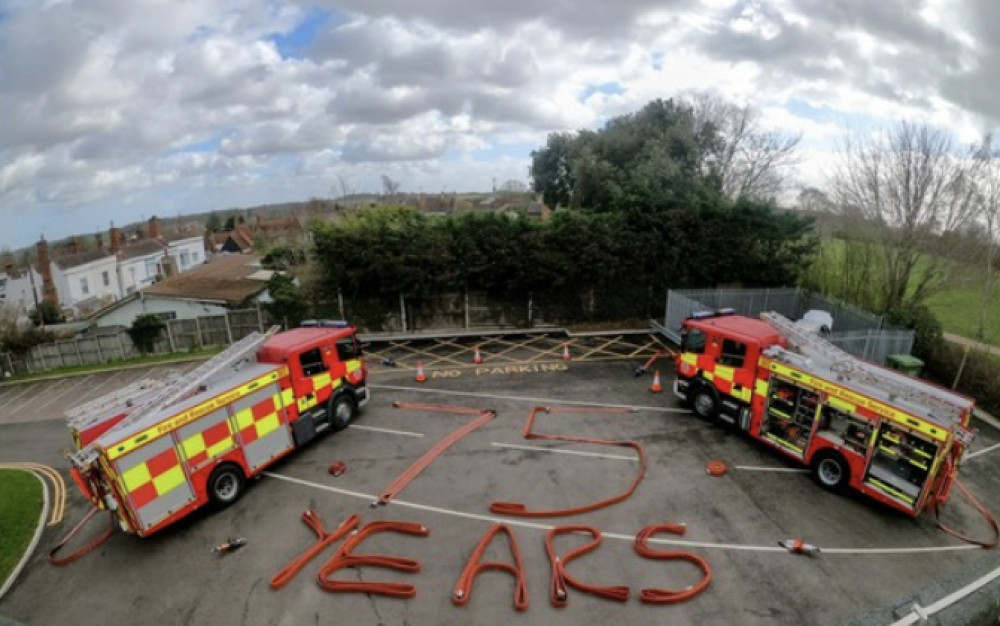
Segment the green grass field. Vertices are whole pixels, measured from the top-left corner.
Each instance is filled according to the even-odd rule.
[[[0,585],[5,581],[21,558],[30,541],[36,527],[43,504],[42,486],[34,476],[25,471],[0,469]]]
[[[982,268],[962,265],[955,262],[950,269],[952,275],[944,290],[930,296],[926,303],[928,307],[941,323],[944,331],[972,339],[978,338],[980,313],[982,304],[982,291],[985,278]],[[865,267],[845,262],[844,256],[847,252],[847,247],[842,239],[826,238],[821,241],[821,247],[815,264],[808,274],[811,280],[816,283],[826,292],[836,293],[836,286],[843,283],[845,271],[853,272],[855,280],[863,276],[867,279],[861,282],[868,288],[881,280],[881,270],[878,266],[877,255],[871,255],[871,266]],[[1000,346],[1000,276],[996,276],[990,296],[991,300],[990,313],[984,332],[985,342]],[[922,267],[918,264],[917,273]],[[850,301],[857,298],[845,298]]]

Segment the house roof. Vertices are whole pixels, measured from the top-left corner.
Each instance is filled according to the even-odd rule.
[[[225,255],[217,258],[212,262],[154,284],[142,290],[144,294],[202,300],[224,300],[231,305],[237,305],[265,290],[267,285],[266,280],[255,279],[250,276],[259,271],[261,257],[257,255]]]
[[[158,240],[154,239],[146,239],[122,247],[118,252],[119,258],[125,260],[148,256],[155,254],[162,253],[166,247]]]
[[[111,257],[113,256],[106,249],[100,248],[91,250],[71,255],[66,255],[54,260],[54,262],[58,268],[64,270],[84,265],[99,260]]]

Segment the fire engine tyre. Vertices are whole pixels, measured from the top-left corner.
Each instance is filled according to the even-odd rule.
[[[243,494],[246,484],[246,479],[241,469],[236,464],[226,463],[214,469],[209,478],[206,486],[210,500],[218,508],[225,508],[237,501]]]
[[[344,393],[331,400],[328,416],[331,426],[335,431],[339,431],[348,427],[355,418],[357,414],[357,405],[354,399],[349,395]]]
[[[836,492],[842,491],[847,487],[850,477],[850,469],[843,457],[835,452],[826,452],[817,455],[812,464],[813,476],[817,483],[825,489]]]
[[[700,418],[709,421],[714,421],[717,417],[719,405],[717,395],[714,390],[704,386],[699,386],[693,392],[690,403],[693,411]]]

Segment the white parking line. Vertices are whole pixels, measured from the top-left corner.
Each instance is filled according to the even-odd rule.
[[[977,451],[966,454],[966,460],[971,459],[998,449],[1000,449],[1000,443],[999,443]]]
[[[105,393],[103,389],[109,385],[109,384],[128,372],[128,370],[122,370],[112,374],[93,388],[86,394],[80,398],[80,404],[90,400],[90,399],[99,397]],[[126,386],[123,384],[116,384],[115,387],[121,387]]]
[[[41,410],[49,405],[56,400],[62,397],[68,393],[91,379],[91,376],[84,376],[70,385],[66,388],[54,394],[47,394],[47,399],[42,403],[36,406],[35,410]]]
[[[758,466],[733,466],[733,469],[745,471],[770,472],[777,473],[809,473],[810,470],[805,468],[787,468]]]
[[[352,429],[382,433],[413,437],[424,437],[424,433],[420,433],[383,428],[363,425],[352,424],[349,429]]]
[[[418,387],[382,385],[369,385],[374,389],[380,389],[404,391],[410,391],[448,395],[530,402],[548,405],[577,406],[612,408],[626,408],[636,410],[672,413],[692,413],[687,409],[668,407],[660,407],[622,404],[614,404],[580,401],[569,399],[561,399],[515,396],[459,391]]]
[[[7,404],[11,403],[12,401],[30,393],[35,387],[37,383],[30,383],[22,385],[20,390],[16,391],[12,391],[9,397],[0,396],[0,403]]]
[[[394,499],[391,504],[394,505],[461,518],[545,531],[556,528],[551,525],[480,514],[470,513]],[[830,548],[822,547],[823,554],[867,555],[908,554],[981,550],[981,546],[965,544],[963,545],[898,548]],[[684,547],[788,554],[788,550],[780,546],[736,544],[680,540],[658,537],[648,538],[649,543]],[[265,471],[262,475],[300,485],[365,500],[371,502],[377,500],[376,496]],[[602,537],[634,543],[636,535],[602,532]]]
[[[638,461],[638,457],[632,457],[621,455],[606,454],[563,449],[504,443],[492,442],[491,445],[500,448],[507,448],[521,450],[547,452],[581,456],[630,461]]]

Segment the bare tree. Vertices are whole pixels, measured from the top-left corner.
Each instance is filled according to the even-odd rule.
[[[341,199],[354,194],[355,190],[353,184],[340,174],[335,174],[336,184],[331,186],[331,196],[335,199]]]
[[[833,196],[843,212],[856,216],[844,222],[861,231],[854,233],[857,239],[866,239],[877,248],[881,265],[883,290],[881,305],[887,309],[909,303],[923,303],[928,296],[946,287],[950,262],[944,245],[953,240],[944,236],[957,232],[975,216],[975,161],[955,154],[949,135],[929,126],[903,122],[891,129],[845,140],[840,151],[840,161],[831,180]]]
[[[985,232],[984,268],[985,272],[981,302],[980,315],[976,338],[982,342],[991,342],[994,338],[986,335],[989,322],[990,307],[995,280],[994,267],[996,260],[995,248],[1000,237],[1000,159],[993,147],[993,136],[987,133],[975,153],[978,169],[976,198],[979,211],[979,217]]]
[[[400,187],[400,183],[394,180],[387,175],[383,174],[381,177],[383,190],[383,195],[392,200],[394,200]]]
[[[750,106],[739,106],[712,94],[701,92],[688,97],[697,131],[706,137],[714,134],[717,140],[705,154],[704,169],[719,178],[722,190],[729,198],[747,197],[765,199],[776,198],[787,185],[788,170],[798,162],[797,148],[802,135],[790,135],[762,127],[759,110]]]
[[[503,182],[498,188],[499,193],[523,193],[527,192],[527,186],[524,182],[512,179]]]

